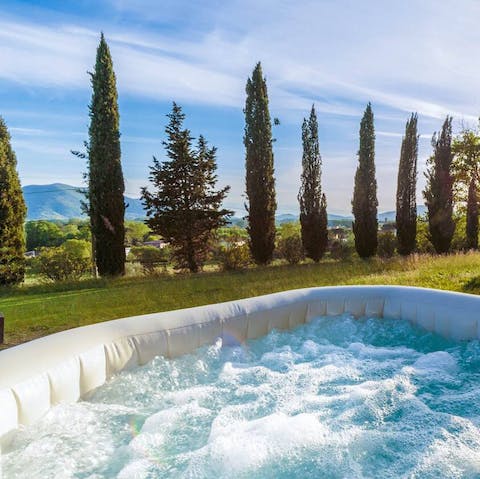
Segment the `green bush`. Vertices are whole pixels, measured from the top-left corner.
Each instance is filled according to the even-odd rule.
[[[131,248],[128,258],[131,261],[140,263],[142,266],[145,274],[152,274],[158,266],[162,265],[165,266],[169,260],[169,250],[166,248],[161,249],[151,246],[137,246]]]
[[[339,240],[334,240],[331,244],[329,248],[331,258],[337,260],[347,260],[352,259],[353,255],[354,255],[355,251],[354,245],[350,242]]]
[[[38,258],[37,264],[39,273],[48,280],[55,281],[77,280],[89,272],[91,265],[91,246],[89,242],[82,240],[71,239],[66,241],[63,245],[53,248],[46,248],[42,250]]]
[[[396,237],[390,230],[385,232],[380,232],[378,235],[378,242],[377,253],[379,257],[384,258],[391,258],[395,254],[395,250],[397,245]]]
[[[24,281],[26,264],[25,259],[21,257],[17,254],[13,254],[11,248],[4,247],[0,247],[0,285],[10,285],[19,283]]]
[[[417,221],[416,252],[423,254],[435,254],[435,250],[430,240],[429,241],[428,221],[424,218],[418,218]]]
[[[238,244],[233,243],[221,248],[221,252],[220,256],[222,266],[225,271],[238,270],[244,269],[248,267],[251,262],[251,256],[249,247],[246,243],[244,244]]]
[[[282,258],[286,259],[289,264],[297,264],[304,259],[304,252],[302,242],[300,235],[296,234],[292,234],[292,235],[280,238],[278,245],[279,250]]]

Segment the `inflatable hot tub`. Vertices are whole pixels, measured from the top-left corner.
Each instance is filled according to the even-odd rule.
[[[147,363],[157,356],[172,358],[192,352],[202,345],[211,344],[220,337],[227,343],[233,341],[241,342],[262,337],[273,329],[282,330],[294,328],[319,316],[336,316],[347,312],[355,317],[371,317],[404,319],[449,339],[462,340],[480,339],[480,297],[464,294],[419,288],[390,286],[351,286],[302,289],[224,303],[115,320],[65,331],[26,343],[0,352],[0,443],[6,444],[19,425],[29,425],[41,418],[53,405],[63,402],[75,402],[88,396],[112,376],[122,370]]]

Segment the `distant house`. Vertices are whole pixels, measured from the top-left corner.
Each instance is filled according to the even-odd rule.
[[[166,241],[159,239],[161,240],[156,240],[144,242],[143,245],[145,246],[149,246],[154,247],[160,249],[162,249],[168,246],[169,244],[168,242],[164,242]]]
[[[382,224],[380,230],[383,232],[392,232],[390,233],[396,234],[396,223],[392,222],[387,222]]]
[[[339,227],[334,227],[329,229],[329,239],[332,241],[347,241],[348,237],[349,230],[347,228]]]
[[[37,255],[38,254],[37,251],[33,250],[31,251],[29,251],[25,252],[24,256],[27,258],[35,258]]]

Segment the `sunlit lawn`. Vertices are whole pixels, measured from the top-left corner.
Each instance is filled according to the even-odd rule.
[[[128,316],[219,302],[303,287],[348,284],[395,284],[419,286],[476,293],[480,292],[480,252],[440,257],[422,256],[386,260],[374,259],[369,261],[355,260],[343,262],[326,261],[318,264],[277,265],[237,272],[205,272],[197,275],[171,274],[153,277],[134,277],[111,280],[87,280],[69,284],[27,284],[19,288],[0,290],[0,310],[6,317],[6,345],[11,346],[41,336],[69,328]]]

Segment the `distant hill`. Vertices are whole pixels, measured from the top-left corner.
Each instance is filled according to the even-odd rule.
[[[85,199],[82,190],[73,186],[59,183],[45,185],[30,185],[23,187],[23,192],[27,206],[27,220],[37,220],[41,219],[50,220],[65,220],[84,217],[81,208],[81,201]],[[126,219],[144,218],[145,214],[140,199],[125,197],[125,201],[128,206],[126,212]]]
[[[395,222],[396,220],[396,212],[394,211],[386,211],[388,212],[383,212],[378,214],[378,217],[379,221],[384,222]],[[417,215],[420,216],[424,216],[427,211],[426,206],[424,205],[417,205]]]
[[[27,215],[27,220],[37,220],[41,219],[50,220],[65,220],[84,217],[81,210],[81,202],[84,198],[83,189],[69,185],[58,183],[46,185],[30,185],[23,187],[23,192],[27,205],[28,210]],[[126,214],[126,219],[132,220],[145,218],[145,212],[140,199],[136,198],[125,197],[125,201],[127,205]],[[343,216],[334,214],[328,214],[328,221],[330,226],[339,225],[344,225],[349,226],[353,218],[348,215]],[[298,221],[299,215],[288,214],[278,214],[276,217],[276,224],[279,225],[284,223]],[[388,211],[377,214],[379,221],[384,222],[385,220],[389,222],[395,221],[395,211]],[[230,219],[232,224],[240,226],[245,226],[245,222],[242,218],[234,217]],[[417,208],[418,215],[424,215],[426,211],[425,205],[419,205]]]

